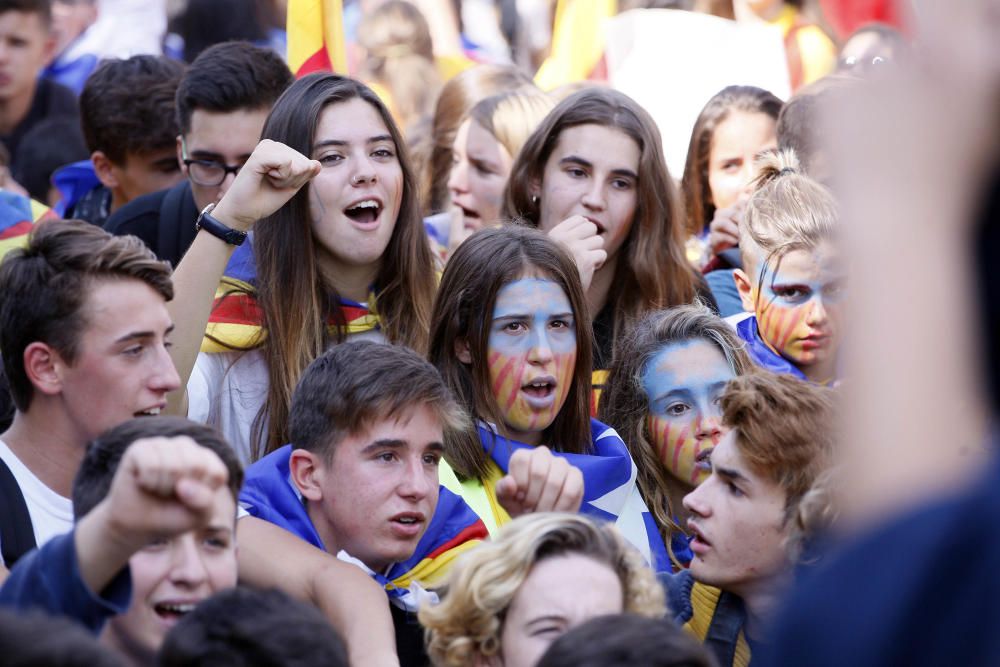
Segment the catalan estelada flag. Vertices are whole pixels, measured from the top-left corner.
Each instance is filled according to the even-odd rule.
[[[331,71],[347,75],[348,69],[343,24],[343,11],[342,0],[288,0],[286,25],[287,33],[287,64],[297,78],[319,71]]]

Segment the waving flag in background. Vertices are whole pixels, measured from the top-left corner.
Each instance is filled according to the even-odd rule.
[[[287,15],[287,58],[288,66],[297,78],[319,71],[331,71],[344,74],[348,72],[343,23],[343,13],[342,0],[288,0]]]

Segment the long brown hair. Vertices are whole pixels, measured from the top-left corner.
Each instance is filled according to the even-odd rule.
[[[687,234],[699,235],[712,220],[716,209],[714,204],[708,177],[710,155],[716,129],[735,111],[750,113],[763,113],[774,119],[776,123],[783,104],[781,100],[767,90],[751,86],[728,86],[711,98],[699,114],[692,131],[681,187],[683,193],[687,219]]]
[[[622,93],[611,89],[594,87],[583,90],[564,99],[542,122],[522,148],[513,165],[506,191],[502,216],[513,219],[522,218],[537,227],[540,223],[540,200],[532,195],[532,185],[542,184],[544,168],[563,131],[572,127],[591,124],[618,129],[635,141],[640,150],[637,207],[630,231],[621,249],[608,300],[614,307],[614,338],[647,310],[689,303],[695,298],[697,279],[684,254],[684,226],[679,194],[665,163],[660,134],[652,117],[636,102]]]
[[[292,393],[304,369],[332,343],[346,340],[346,324],[335,289],[324,281],[318,268],[316,244],[311,229],[308,185],[302,188],[285,206],[255,225],[254,251],[257,269],[257,297],[262,310],[267,339],[262,349],[268,366],[269,384],[266,403],[255,421],[252,450],[256,458],[288,442],[288,416]],[[263,129],[263,138],[279,141],[309,155],[323,110],[328,106],[357,98],[369,103],[379,114],[394,141],[403,176],[402,203],[374,284],[380,328],[390,342],[407,345],[419,351],[425,351],[435,284],[433,260],[421,221],[414,179],[401,136],[386,107],[368,87],[350,78],[329,74],[313,74],[296,81],[276,103]],[[332,318],[335,325],[332,337],[326,323]]]
[[[703,340],[717,347],[726,359],[734,374],[740,376],[753,370],[753,364],[734,330],[705,305],[693,304],[649,313],[625,336],[620,339],[600,403],[599,419],[615,428],[626,443],[638,468],[637,482],[641,493],[665,541],[669,546],[671,532],[678,529],[673,519],[673,509],[670,505],[670,490],[680,483],[669,473],[657,454],[648,431],[649,398],[643,385],[643,375],[651,360],[668,344],[694,340]]]
[[[557,282],[566,294],[573,309],[577,351],[572,383],[564,405],[543,436],[544,443],[554,450],[572,453],[591,453],[592,447],[589,420],[589,404],[591,389],[591,329],[586,302],[575,263],[561,247],[545,235],[530,228],[512,225],[478,231],[458,247],[446,266],[433,311],[429,360],[438,368],[451,390],[472,416],[497,425],[500,434],[504,435],[503,417],[490,388],[487,352],[492,316],[498,292],[527,271],[535,271]],[[489,460],[474,426],[446,441],[446,456],[453,469],[466,478],[483,477],[487,474]],[[468,345],[473,363],[465,364],[456,357],[456,345],[462,342]]]

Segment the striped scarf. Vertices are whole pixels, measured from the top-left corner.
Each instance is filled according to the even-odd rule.
[[[212,310],[201,346],[201,352],[214,353],[250,349],[262,345],[266,338],[266,331],[263,327],[263,313],[256,296],[256,270],[251,243],[247,242],[238,247],[227,265],[223,278],[216,292]],[[341,298],[340,309],[346,323],[345,334],[350,335],[365,332],[380,328],[375,305],[375,293],[371,292],[367,305]],[[331,314],[327,322],[331,332],[335,332],[338,326],[336,314]]]

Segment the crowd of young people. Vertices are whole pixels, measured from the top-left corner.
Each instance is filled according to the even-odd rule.
[[[901,76],[923,52],[967,73],[979,86],[948,84],[995,111],[1000,68],[982,76],[970,58],[989,41],[981,33],[953,54],[940,46],[987,13],[985,0],[943,19],[924,47],[881,25],[857,36],[836,75],[830,36],[792,1],[733,0],[734,16],[782,28],[795,95],[786,102],[760,88],[733,84],[710,98],[693,126],[684,174],[669,172],[659,126],[642,104],[602,82],[544,91],[513,65],[475,65],[452,77],[433,50],[430,7],[392,0],[356,27],[364,61],[357,78],[322,72],[296,78],[269,47],[235,40],[207,47],[187,66],[150,54],[95,62],[80,82],[79,112],[90,159],[68,158],[48,172],[56,215],[13,191],[0,226],[0,351],[10,422],[0,439],[0,602],[37,626],[69,619],[84,630],[42,647],[13,617],[0,613],[3,654],[66,664],[234,664],[251,656],[275,665],[698,665],[801,664],[813,658],[790,626],[825,640],[822,610],[804,618],[780,610],[787,597],[802,605],[820,590],[844,607],[823,572],[852,572],[835,548],[851,528],[869,525],[846,489],[856,489],[841,423],[842,403],[861,416],[858,385],[880,362],[857,333],[883,325],[867,294],[848,340],[848,270],[874,276],[875,248],[857,241],[887,196],[856,177],[836,179],[853,171],[846,145],[886,148],[923,125],[895,126],[877,114],[878,142],[844,132],[844,146],[825,141],[826,115],[897,79],[900,97],[926,101],[948,79],[937,72]],[[0,140],[10,144],[14,179],[30,163],[31,133],[54,83],[16,86],[0,77]],[[52,52],[49,0],[0,0],[0,64],[23,32],[36,70]],[[995,170],[996,129],[972,111],[960,150],[912,151]],[[978,177],[952,202],[953,216],[996,216]],[[873,619],[857,646],[841,655],[894,660]],[[934,526],[962,500],[923,511]],[[923,592],[930,584],[896,576],[898,589]],[[958,396],[972,381],[940,371]],[[909,543],[924,544],[935,536],[896,529]],[[944,267],[974,263],[954,249]],[[883,587],[882,609],[904,604]],[[408,80],[401,57],[424,78]],[[989,305],[994,279],[980,279]],[[899,174],[886,192],[906,189]]]

